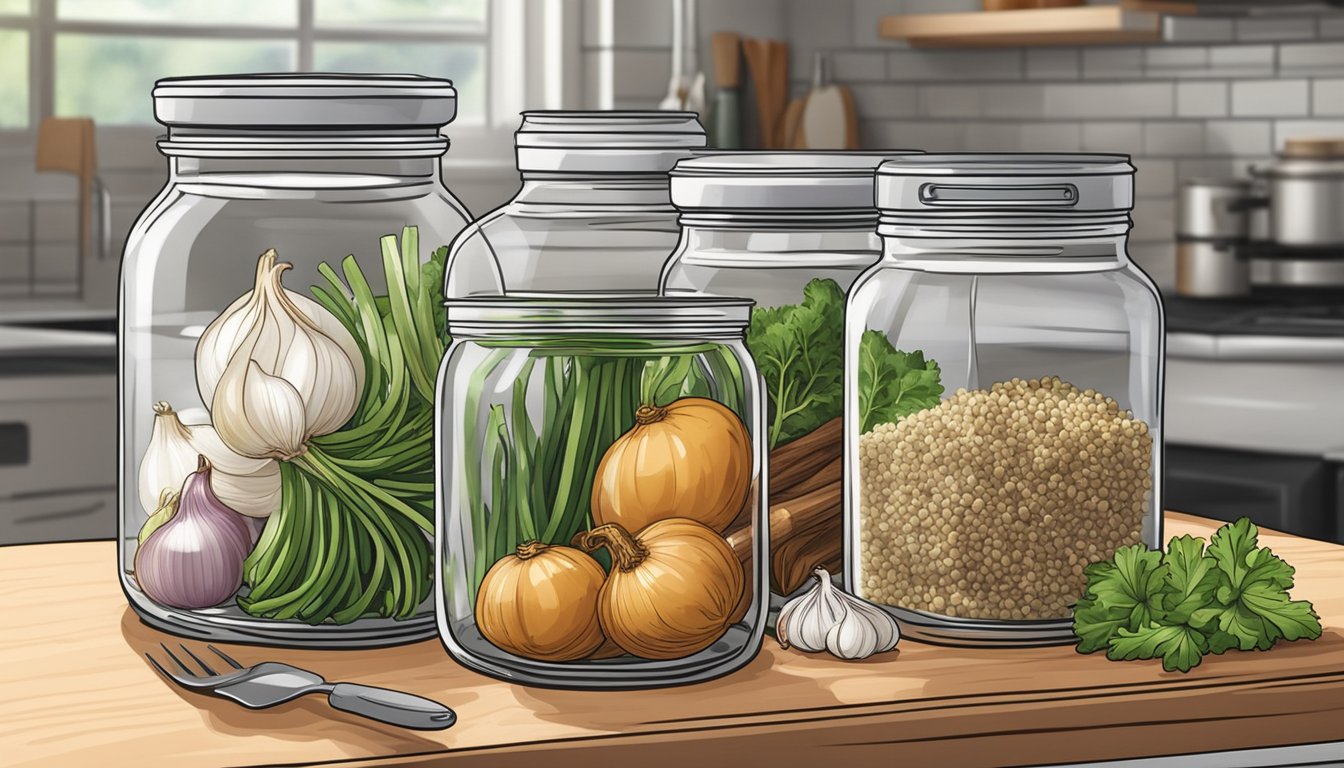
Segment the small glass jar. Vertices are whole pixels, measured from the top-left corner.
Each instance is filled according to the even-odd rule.
[[[1071,605],[1084,593],[1086,564],[1109,557],[1120,545],[1161,544],[1162,410],[1164,350],[1163,313],[1158,290],[1126,254],[1134,168],[1120,155],[957,154],[904,157],[881,165],[876,178],[884,256],[851,289],[846,318],[846,575],[856,594],[894,610],[906,636],[949,645],[1071,643]]]
[[[839,574],[842,556],[842,441],[840,425],[843,398],[840,380],[844,295],[858,275],[881,257],[873,188],[873,172],[886,158],[909,153],[899,150],[881,153],[831,152],[706,153],[678,162],[671,174],[672,202],[681,213],[682,239],[663,269],[660,288],[667,295],[705,294],[748,297],[757,302],[748,339],[766,384],[766,445],[770,452],[770,506],[783,505],[793,512],[788,529],[776,531],[771,572],[773,592],[786,595],[805,585],[817,565]],[[803,326],[814,316],[821,327],[813,333]]]
[[[511,201],[473,222],[451,246],[446,291],[447,298],[508,294],[656,291],[659,271],[678,241],[677,213],[670,203],[667,173],[676,161],[705,146],[706,138],[694,112],[531,111],[525,112],[515,140],[522,187]]]
[[[636,688],[698,683],[746,665],[760,648],[768,603],[764,598],[766,541],[761,397],[757,374],[743,341],[751,303],[743,299],[606,295],[601,297],[507,297],[462,299],[446,303],[452,342],[439,378],[439,453],[436,596],[440,637],[454,658],[472,669],[516,683],[563,688]]]
[[[439,132],[456,114],[456,92],[450,81],[420,77],[298,74],[166,79],[154,87],[155,115],[168,131],[158,148],[169,159],[167,184],[136,222],[126,245],[120,284],[121,349],[119,574],[128,601],[145,622],[174,633],[217,640],[309,647],[365,647],[432,637],[431,571],[433,378],[443,350],[441,298],[443,253],[431,260],[465,225],[469,214],[443,185],[439,162],[449,143]],[[212,461],[210,486],[229,511],[212,518],[221,525],[244,512],[253,537],[236,594],[205,590],[190,596],[142,583],[154,564],[182,581],[189,575],[212,587],[239,579],[236,557],[210,570],[186,555],[140,557],[164,491],[181,494],[199,453]],[[264,416],[240,394],[261,388],[284,404]],[[377,305],[391,296],[398,311],[393,351]],[[227,370],[234,358],[258,367]]]

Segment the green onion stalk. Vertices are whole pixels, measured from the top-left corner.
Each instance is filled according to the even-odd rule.
[[[592,528],[590,505],[598,464],[612,444],[634,425],[636,409],[647,402],[662,405],[682,396],[713,396],[736,411],[741,409],[742,379],[736,360],[717,344],[679,345],[620,336],[587,336],[565,339],[543,338],[480,342],[489,352],[468,381],[465,403],[468,455],[464,457],[464,483],[473,543],[470,578],[472,597],[489,567],[528,539],[550,544],[567,544],[577,532]],[[503,363],[523,348],[528,356],[509,382],[499,381],[499,372],[512,369]],[[498,402],[482,403],[486,391],[507,393]],[[542,404],[538,412],[530,415],[529,402]],[[482,428],[477,413],[484,413],[483,433],[472,435]],[[528,397],[539,389],[539,398]]]
[[[438,296],[447,248],[438,248],[429,262],[420,265],[417,229],[406,227],[399,241],[393,234],[380,239],[386,294],[375,296],[353,255],[341,261],[341,275],[325,262],[318,269],[326,284],[311,287],[312,296],[344,325],[361,348],[366,376],[357,411],[342,430],[311,439],[304,453],[281,464],[282,500],[244,564],[245,593],[237,600],[243,609],[256,617],[342,624],[370,615],[404,620],[415,615],[431,589],[434,476],[433,420],[435,371],[447,345]]]

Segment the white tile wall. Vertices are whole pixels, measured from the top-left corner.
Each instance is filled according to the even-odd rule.
[[[1287,137],[1344,135],[1344,14],[1244,18],[1170,17],[1163,20],[1164,42],[1145,46],[1006,49],[918,50],[877,36],[878,19],[894,14],[978,9],[980,0],[701,0],[701,38],[725,24],[755,36],[784,38],[791,44],[793,92],[805,91],[814,51],[830,55],[834,77],[853,89],[863,143],[870,148],[916,147],[931,150],[1065,150],[1131,153],[1137,168],[1134,253],[1160,282],[1172,275],[1172,218],[1179,181],[1195,175],[1230,175],[1267,160]],[[603,39],[600,29],[584,40],[589,50],[607,50],[619,75],[618,101],[656,103],[666,84],[666,68],[647,56],[660,38],[628,26],[641,16],[657,16],[655,0],[584,0],[612,5],[611,36]]]

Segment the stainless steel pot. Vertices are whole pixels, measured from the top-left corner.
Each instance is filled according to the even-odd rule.
[[[1273,240],[1284,246],[1344,246],[1344,140],[1294,140],[1287,143],[1278,160],[1266,170],[1273,202],[1271,215]]]
[[[1181,188],[1177,217],[1176,287],[1179,294],[1196,297],[1220,297],[1242,295],[1250,290],[1250,266],[1243,253],[1249,230],[1248,202],[1251,198],[1251,182],[1235,179],[1194,179],[1184,183]]]

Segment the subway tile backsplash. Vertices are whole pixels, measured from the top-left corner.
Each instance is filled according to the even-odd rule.
[[[1018,150],[1111,151],[1131,154],[1138,169],[1133,253],[1159,281],[1169,285],[1174,279],[1173,222],[1177,189],[1184,178],[1244,173],[1249,166],[1266,161],[1290,137],[1344,135],[1344,14],[1225,17],[1167,17],[1163,22],[1165,42],[1143,45],[992,49],[918,49],[877,37],[878,19],[891,13],[976,10],[980,0],[776,0],[779,14],[766,13],[767,0],[702,2],[702,41],[717,27],[704,16],[733,9],[745,33],[786,38],[792,48],[794,94],[806,91],[813,52],[829,55],[834,78],[853,87],[862,143],[869,148],[914,147],[930,150]],[[612,47],[617,72],[628,58],[633,67],[618,79],[622,105],[641,106],[632,91],[652,63],[623,52],[619,40]],[[644,87],[643,106],[655,105],[666,85],[666,65]],[[610,0],[618,17],[624,13],[622,0]],[[757,19],[768,19],[773,28],[756,30]]]

